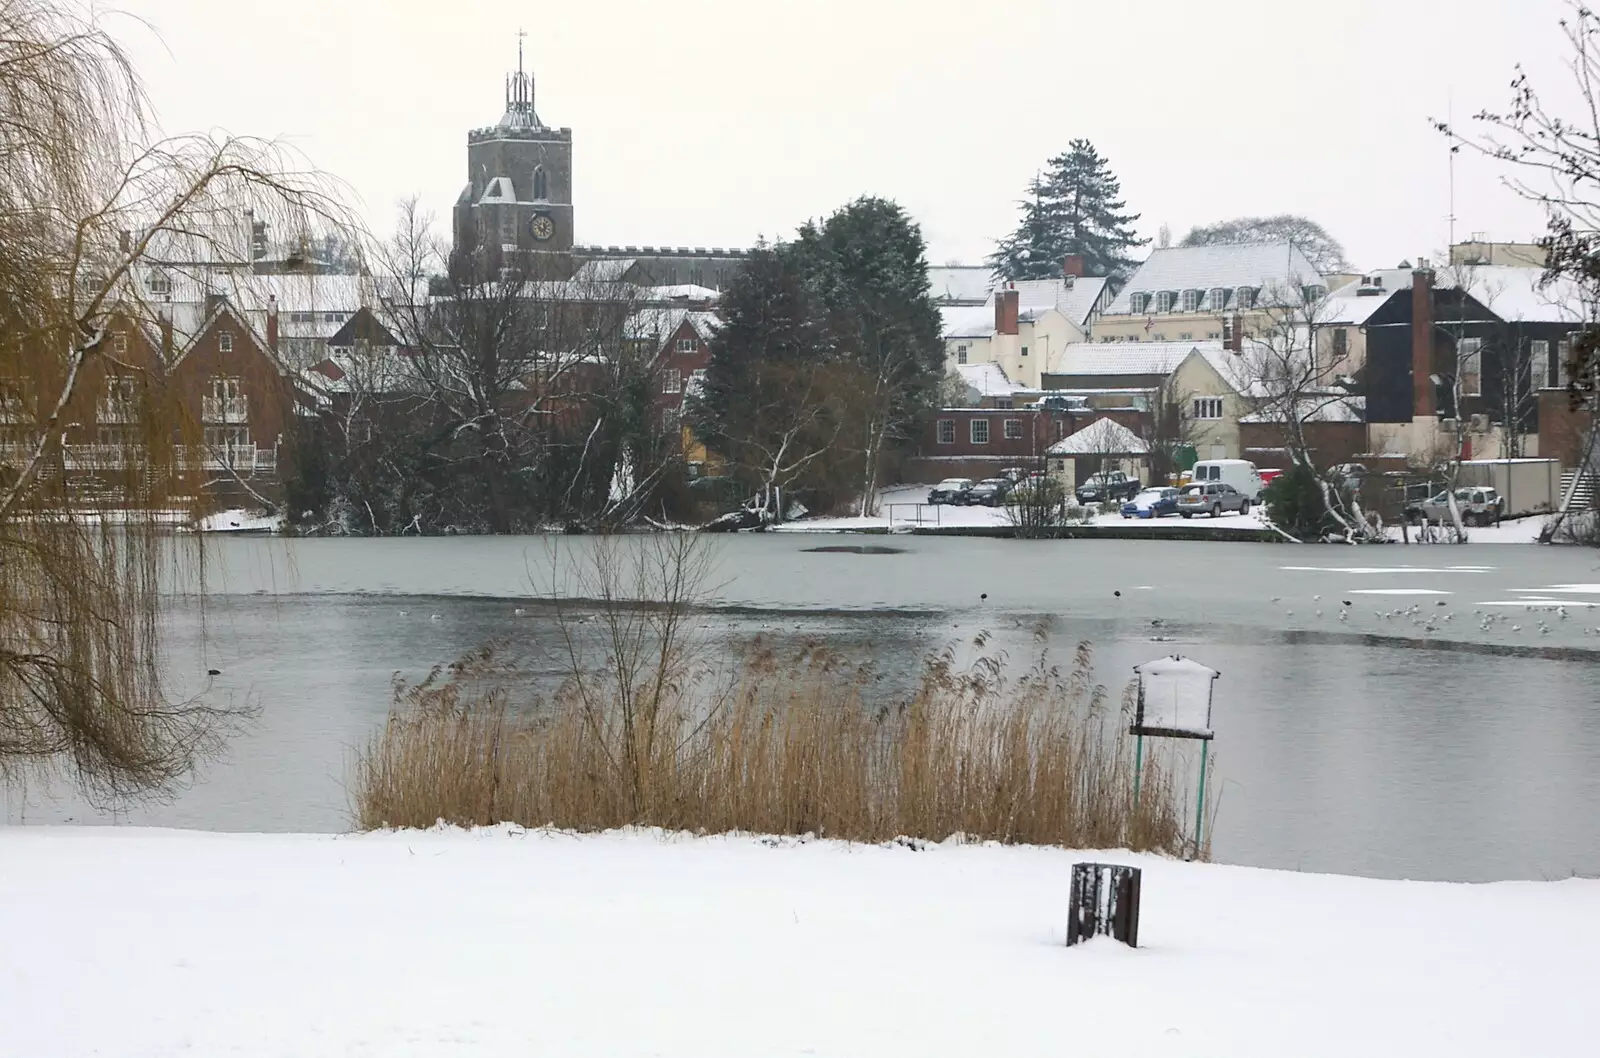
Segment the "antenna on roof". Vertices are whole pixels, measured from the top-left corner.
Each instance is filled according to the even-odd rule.
[[[1453,121],[1453,95],[1447,95],[1447,123],[1450,140],[1448,160],[1448,176],[1449,186],[1448,190],[1449,212],[1447,216],[1448,228],[1448,246],[1453,248],[1455,244],[1455,193],[1454,164],[1456,155],[1460,150],[1459,144],[1455,142],[1456,138]]]

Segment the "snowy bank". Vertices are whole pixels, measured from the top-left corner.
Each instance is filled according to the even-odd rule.
[[[921,528],[985,528],[1008,527],[1012,524],[1005,507],[930,505],[926,503],[930,487],[923,485],[898,485],[879,490],[876,516],[824,517],[804,518],[775,527],[781,532],[875,532]],[[1244,515],[1230,514],[1214,519],[1209,516],[1185,519],[1177,515],[1148,519],[1122,518],[1118,503],[1116,508],[1093,518],[1087,524],[1158,532],[1164,529],[1198,527],[1258,532],[1267,527],[1253,513]]]
[[[237,509],[228,509],[202,518],[196,525],[197,531],[209,533],[231,533],[260,534],[281,532],[284,526],[284,520],[281,514],[268,514]]]
[[[198,1054],[243,1056],[612,1055],[1058,1056],[1063,1054],[1280,1056],[1577,1054],[1593,1044],[1594,951],[1600,946],[1600,881],[1459,885],[1374,881],[1022,847],[866,847],[734,837],[698,839],[631,833],[581,837],[504,829],[334,837],[207,834],[130,828],[0,828],[0,1057]],[[1071,951],[1063,945],[1069,864],[1087,857],[1140,863],[1145,869],[1140,951],[1101,941]]]

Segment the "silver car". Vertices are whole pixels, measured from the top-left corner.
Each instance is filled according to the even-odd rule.
[[[1219,482],[1192,483],[1183,489],[1177,500],[1177,512],[1186,519],[1198,513],[1207,513],[1216,518],[1225,512],[1249,513],[1250,499],[1231,485]]]
[[[1455,491],[1457,505],[1463,524],[1468,526],[1495,524],[1503,515],[1504,500],[1493,487],[1459,487]],[[1442,491],[1427,499],[1408,506],[1404,512],[1409,521],[1418,522],[1425,520],[1438,524],[1449,524],[1452,520],[1449,508],[1449,491]]]

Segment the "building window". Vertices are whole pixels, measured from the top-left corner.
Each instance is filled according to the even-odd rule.
[[[501,209],[499,217],[500,242],[504,245],[514,243],[516,238],[515,233],[514,218],[509,209]]]
[[[224,332],[219,335],[218,344],[220,352],[225,353],[231,353],[233,350],[233,337],[231,333]]]
[[[1223,400],[1219,397],[1198,397],[1193,399],[1193,418],[1197,420],[1220,420],[1223,416]]]
[[[1187,313],[1192,313],[1198,310],[1200,297],[1200,291],[1196,289],[1187,289],[1183,291],[1182,300],[1183,311]]]
[[[1252,287],[1242,286],[1235,290],[1235,307],[1240,310],[1253,308],[1255,304],[1256,292]]]
[[[990,421],[985,418],[977,418],[970,421],[970,439],[972,444],[988,444],[990,437]]]
[[[704,286],[704,278],[703,271],[700,267],[691,268],[690,277],[690,284],[697,286]]]
[[[324,314],[324,323],[338,323],[342,322],[342,314],[335,312],[329,312]]]
[[[171,295],[172,290],[172,283],[169,276],[158,270],[152,270],[148,276],[148,286],[151,294],[159,296]]]
[[[1211,311],[1222,311],[1225,306],[1227,293],[1226,288],[1212,288],[1209,294],[1210,303],[1209,306]]]
[[[1020,350],[1020,355],[1024,357],[1028,356],[1028,347],[1022,346]]]
[[[1157,307],[1157,311],[1164,313],[1173,311],[1175,300],[1174,292],[1164,291],[1158,294],[1156,299]]]
[[[1334,361],[1343,360],[1348,354],[1348,334],[1346,328],[1337,328],[1332,331],[1331,340],[1331,348]]]
[[[1459,343],[1457,353],[1457,374],[1462,396],[1474,397],[1481,396],[1481,374],[1482,340],[1478,338],[1462,338]]]
[[[1315,302],[1320,300],[1328,294],[1326,287],[1319,285],[1308,285],[1302,289],[1303,298],[1307,302]]]
[[[691,386],[694,392],[698,393],[703,391],[704,386],[707,373],[706,369],[696,369],[691,372],[690,379]]]
[[[1130,312],[1137,314],[1147,312],[1150,301],[1150,297],[1149,293],[1137,292],[1130,295]]]
[[[679,353],[693,353],[697,350],[698,344],[698,340],[693,338],[679,338],[676,343],[676,351]]]
[[[1004,425],[1004,432],[1006,440],[1020,440],[1023,436],[1023,425],[1021,420],[1017,419],[1006,419]]]
[[[537,201],[543,201],[548,199],[548,176],[541,165],[534,169],[532,182],[533,188],[533,199]]]
[[[955,421],[951,419],[939,419],[937,423],[936,439],[938,444],[945,445],[955,444]]]
[[[1542,388],[1554,388],[1559,374],[1556,363],[1550,359],[1550,343],[1546,340],[1535,340],[1530,343],[1530,366],[1533,377],[1542,380],[1541,384]]]
[[[1000,410],[1010,410],[1014,408],[1014,400],[1011,398],[998,398],[995,402],[996,408]]]
[[[111,376],[106,379],[108,401],[115,404],[127,404],[133,402],[135,398],[135,379],[131,376]]]
[[[968,364],[969,346],[965,344],[957,345],[956,355],[958,364],[963,365]]]
[[[682,391],[682,373],[680,369],[674,368],[666,368],[663,373],[662,392],[668,394],[676,394]]]
[[[1192,332],[1180,332],[1178,337],[1180,341],[1188,341],[1192,340]]]

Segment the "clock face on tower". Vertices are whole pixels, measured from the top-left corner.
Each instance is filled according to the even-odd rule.
[[[544,213],[537,213],[529,221],[529,233],[536,240],[542,242],[550,240],[555,235],[555,224],[549,215]]]

